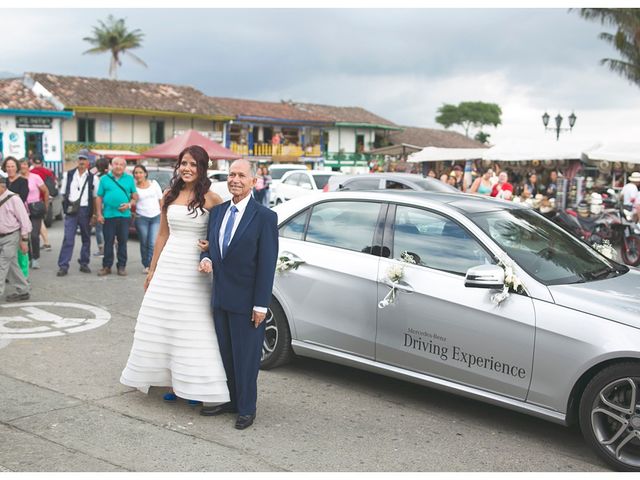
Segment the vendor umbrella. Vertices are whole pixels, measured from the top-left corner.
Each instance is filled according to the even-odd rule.
[[[141,153],[146,157],[164,159],[177,159],[180,153],[187,147],[195,145],[200,146],[206,150],[210,159],[215,160],[219,159],[228,160],[240,159],[242,156],[237,154],[194,130],[188,130],[183,134],[173,138],[153,148]]]

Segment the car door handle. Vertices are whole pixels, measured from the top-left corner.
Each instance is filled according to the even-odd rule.
[[[396,282],[395,284],[387,280],[383,283],[390,288],[394,287],[399,291],[405,293],[414,293],[415,291],[413,287],[409,284],[403,281]]]

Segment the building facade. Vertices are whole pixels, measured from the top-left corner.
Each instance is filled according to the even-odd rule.
[[[64,157],[64,148],[63,133],[65,124],[73,119],[73,112],[63,111],[55,101],[50,101],[40,97],[29,88],[21,78],[0,80],[0,155],[3,159],[9,156],[17,158],[27,158],[32,155],[39,155],[44,161],[47,167],[59,173],[62,169],[62,164]]]
[[[62,135],[66,156],[71,157],[81,148],[126,150],[141,152],[178,135],[189,129],[194,129],[214,140],[224,144],[225,124],[234,117],[225,114],[213,100],[192,87],[144,82],[135,82],[97,78],[66,76],[36,73],[25,74],[25,79],[32,84],[32,90],[45,97],[56,97],[68,112],[74,113],[72,119],[64,124]]]

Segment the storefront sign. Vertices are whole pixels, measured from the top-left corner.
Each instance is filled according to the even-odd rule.
[[[16,116],[16,128],[29,128],[52,129],[52,118],[41,117]]]

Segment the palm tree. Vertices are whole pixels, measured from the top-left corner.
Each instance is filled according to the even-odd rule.
[[[603,32],[598,37],[610,44],[620,53],[621,59],[604,58],[599,63],[608,66],[610,70],[614,71],[631,82],[640,86],[640,9],[634,8],[619,9],[609,8],[581,8],[580,15],[584,18],[590,20],[600,20],[601,23],[618,27],[615,34]]]
[[[144,61],[129,51],[129,50],[141,47],[141,41],[145,35],[138,29],[131,31],[127,31],[124,19],[116,19],[110,14],[106,23],[98,20],[99,26],[93,26],[93,36],[82,38],[94,47],[82,53],[84,54],[96,54],[106,52],[111,52],[111,58],[109,72],[110,78],[117,79],[117,68],[122,65],[121,58],[122,54],[126,54],[143,66],[147,67]]]

